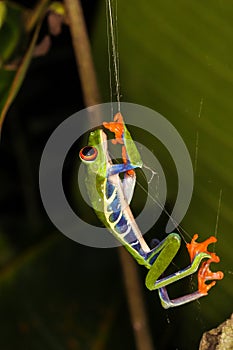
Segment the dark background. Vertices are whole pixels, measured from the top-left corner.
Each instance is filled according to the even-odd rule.
[[[0,286],[1,328],[0,348],[5,350],[18,349],[122,349],[135,349],[119,261],[116,249],[96,249],[83,246],[70,240],[57,231],[47,216],[40,199],[38,184],[38,172],[40,159],[45,143],[55,128],[66,118],[84,107],[79,79],[77,71],[68,27],[64,26],[61,35],[52,38],[52,47],[47,55],[33,60],[21,89],[8,113],[1,135],[1,167]],[[179,33],[179,24],[186,34],[188,28],[186,7],[180,0],[174,17],[178,24],[172,22],[172,4],[169,0],[167,9],[159,0],[153,12],[137,0],[134,9],[129,9],[130,3],[119,2],[119,31],[121,74],[124,101],[143,104],[157,110],[170,119],[179,130],[191,153],[195,148],[195,132],[191,135],[191,126],[196,132],[197,123],[191,115],[198,114],[200,99],[204,95],[204,113],[210,117],[210,124],[199,126],[201,140],[207,140],[199,159],[202,172],[197,175],[193,202],[186,223],[190,232],[204,232],[203,239],[212,234],[216,216],[219,189],[232,189],[231,178],[221,176],[221,171],[210,161],[214,158],[223,163],[229,174],[232,162],[223,158],[232,145],[232,140],[222,145],[222,125],[226,124],[232,130],[231,118],[232,104],[224,105],[224,113],[220,113],[221,108],[218,103],[219,91],[226,97],[232,86],[214,63],[210,75],[202,74],[208,70],[204,55],[199,54],[201,70],[196,62],[197,50],[186,54],[185,43],[176,46],[176,39],[165,35],[170,23],[173,33]],[[146,306],[150,320],[150,327],[156,349],[197,349],[202,332],[214,327],[230,315],[232,308],[232,286],[230,256],[229,249],[224,253],[223,245],[231,246],[231,241],[225,235],[231,231],[231,214],[226,214],[225,207],[229,208],[229,199],[223,204],[221,224],[220,250],[227,282],[220,282],[214,291],[200,303],[195,303],[173,310],[164,311],[161,307],[156,292],[149,292],[144,286],[145,271],[141,266],[139,270]],[[92,42],[98,77],[104,101],[109,99],[105,19],[103,2],[83,1],[84,12]],[[214,31],[212,26],[205,44],[206,52],[211,63],[213,58],[225,64],[230,62],[229,32],[232,28],[231,24],[232,14],[230,4],[227,12],[224,7],[218,18],[217,6],[207,17],[208,4],[202,10],[207,19],[214,17],[218,29],[219,19],[225,18],[226,27],[222,28],[222,37],[217,38],[217,43],[224,41],[229,48],[219,56],[212,50],[211,39]],[[203,24],[202,17],[198,17],[200,3],[188,12],[193,22],[200,20],[196,26]],[[216,141],[216,134],[210,130],[213,125],[219,132],[219,154],[212,149]],[[163,217],[149,236],[154,237],[154,232],[162,233],[165,222]],[[201,42],[202,33],[193,28],[194,43]],[[176,264],[183,267],[189,258],[185,254],[184,258],[178,257]],[[178,291],[191,288],[191,282],[178,287]],[[40,39],[47,33],[47,26],[44,22]],[[200,87],[192,84],[197,76],[200,82]],[[213,72],[219,72],[219,86]],[[171,190],[168,206],[172,204],[173,194]],[[143,26],[139,28],[138,19],[139,13]],[[207,195],[213,192],[215,196],[214,200]],[[212,188],[208,178],[215,182]],[[207,189],[208,194],[203,194],[203,187]],[[215,86],[216,95],[210,93]],[[66,181],[72,181],[72,173]],[[171,187],[176,189],[177,185],[171,183]],[[146,12],[141,14],[141,5]],[[191,83],[187,84],[189,73]],[[157,10],[156,21],[150,13],[154,16]]]

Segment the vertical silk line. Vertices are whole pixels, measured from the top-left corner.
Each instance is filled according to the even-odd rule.
[[[195,156],[194,169],[195,174],[197,170],[198,155],[199,149],[199,133],[197,130],[196,134],[196,138],[195,151]],[[201,117],[202,110],[203,104],[203,96],[200,101],[200,104],[198,116],[199,120]]]
[[[198,172],[197,171],[198,154],[199,148],[199,133],[197,130],[196,135],[196,139],[195,150],[195,154],[194,169],[194,173]]]
[[[109,29],[107,29],[108,39],[108,49],[110,52],[110,44],[109,42],[111,41],[112,58],[113,62],[113,66],[115,82],[116,93],[116,97],[118,109],[118,112],[120,112],[120,89],[119,68],[119,55],[116,42],[116,30],[114,30],[114,22],[112,6],[112,0],[107,0],[108,20],[109,24],[108,22]],[[110,84],[112,84],[111,79],[111,56],[109,51],[109,64],[110,80]],[[111,99],[112,97],[112,85],[110,89],[111,91]],[[115,18],[115,23],[117,22],[117,18]],[[117,10],[115,10],[115,11],[117,15]]]
[[[201,118],[202,109],[203,105],[203,97],[202,97],[200,102],[200,106],[199,111],[198,118]]]
[[[119,104],[120,102],[121,95],[120,86],[120,73],[119,75],[120,69],[119,53],[118,42],[118,32],[119,34],[118,27],[118,0],[115,0],[115,25],[116,41],[116,51],[117,67],[117,72],[119,84]],[[120,103],[118,107],[120,108]]]
[[[220,212],[221,208],[222,196],[222,190],[221,188],[219,195],[218,207],[217,212],[216,222],[215,227],[214,235],[217,239],[217,234],[219,223]]]
[[[113,119],[114,110],[113,112],[113,106],[112,101],[113,103],[112,83],[112,75],[111,54],[110,41],[109,24],[110,20],[109,19],[109,12],[107,2],[106,0],[106,23],[107,37],[107,41],[108,57],[108,61],[109,79],[110,96],[111,108],[111,115]]]

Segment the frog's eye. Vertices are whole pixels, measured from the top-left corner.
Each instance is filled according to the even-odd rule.
[[[94,161],[96,158],[98,154],[98,152],[96,148],[91,146],[86,146],[80,150],[79,155],[81,160],[88,162]]]

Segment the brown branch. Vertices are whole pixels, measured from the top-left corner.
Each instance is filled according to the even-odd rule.
[[[100,103],[100,96],[95,71],[91,54],[91,50],[88,36],[81,6],[79,0],[64,0],[73,43],[77,66],[81,82],[85,104],[87,106],[94,105]],[[153,350],[152,342],[149,330],[143,297],[137,272],[136,264],[125,250],[124,248],[120,248],[119,253],[126,289],[132,325],[134,333],[137,350]]]
[[[25,28],[27,32],[30,32],[36,25],[39,19],[44,17],[44,15],[46,11],[51,0],[39,0],[36,5],[34,9],[31,11],[29,11],[25,19]]]
[[[139,278],[136,263],[126,250],[122,247],[118,248],[124,279],[131,319],[136,345],[137,350],[153,350],[152,339],[150,334],[144,300],[141,286],[141,282]]]
[[[80,78],[83,92],[83,96],[84,100],[86,106],[91,106],[100,103],[100,96],[94,67],[91,52],[90,44],[88,36],[84,18],[82,8],[79,0],[64,0],[65,5],[72,38],[72,41],[75,55]]]

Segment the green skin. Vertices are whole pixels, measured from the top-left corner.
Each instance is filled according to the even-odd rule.
[[[23,24],[22,15],[23,11],[21,7],[14,3],[0,2],[0,67],[6,63],[8,63],[21,55],[23,51],[22,51],[25,46],[25,41],[27,41],[27,36]]]
[[[186,268],[166,277],[160,277],[164,272],[173,259],[179,249],[181,240],[179,235],[175,233],[169,234],[160,244],[151,250],[143,238],[143,237],[135,221],[129,206],[133,194],[136,178],[136,176],[127,178],[127,170],[138,168],[142,168],[142,162],[137,149],[125,125],[124,126],[124,133],[123,140],[126,148],[129,164],[126,171],[124,164],[120,165],[122,168],[112,172],[114,166],[108,153],[106,134],[100,129],[91,132],[89,138],[88,145],[97,149],[97,157],[92,161],[84,160],[80,154],[80,158],[87,166],[86,186],[92,206],[98,217],[109,231],[117,238],[137,261],[140,264],[149,269],[145,282],[148,289],[153,290],[158,289],[160,299],[163,307],[167,308],[181,305],[197,299],[205,295],[198,291],[172,300],[169,298],[165,287],[170,284],[196,272],[203,258],[212,258],[209,254],[202,252],[197,254],[190,265]],[[116,194],[120,197],[122,214],[126,218],[139,242],[142,249],[145,253],[144,256],[139,252],[116,231],[114,222],[109,219],[111,214],[107,209],[112,200]],[[107,180],[115,186],[114,195],[108,198],[105,192]],[[120,171],[124,173],[127,180],[125,186],[119,176]],[[156,253],[158,255],[155,260]],[[144,257],[148,254],[149,257]]]

